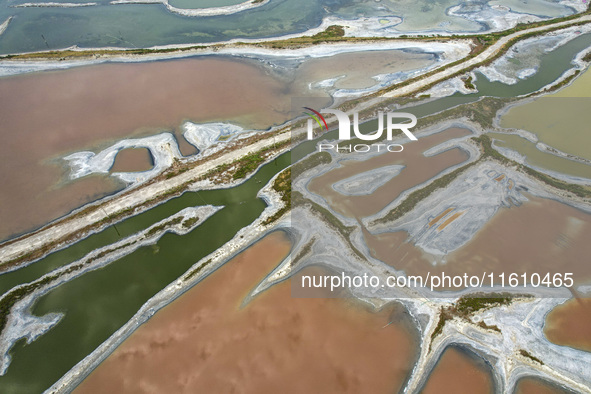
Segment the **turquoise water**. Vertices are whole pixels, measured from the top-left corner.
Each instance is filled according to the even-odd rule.
[[[320,1],[310,0],[277,0],[247,12],[232,15],[200,18],[182,16],[171,13],[161,4],[104,5],[76,8],[43,8],[7,9],[0,7],[3,14],[16,16],[0,39],[0,53],[9,53],[64,48],[74,45],[86,48],[91,47],[148,47],[156,45],[191,43],[203,43],[240,38],[256,38],[274,36],[304,31],[312,27],[318,26],[326,12],[322,6],[333,2],[326,0]]]
[[[172,13],[161,4],[110,5],[108,0],[93,0],[98,6],[73,8],[10,8],[9,5],[26,3],[31,0],[13,0],[0,2],[0,21],[4,21],[8,16],[16,16],[0,39],[0,54],[67,48],[74,45],[85,48],[96,47],[147,47],[170,44],[205,43],[234,39],[270,37],[302,32],[319,25],[323,18],[330,15],[347,19],[373,16],[377,17],[398,16],[404,19],[395,29],[405,32],[445,31],[460,32],[476,32],[484,29],[485,25],[457,16],[447,16],[447,9],[463,2],[459,0],[422,1],[406,0],[311,0],[271,0],[268,4],[236,14],[210,17],[186,17]],[[546,5],[541,7],[523,4],[524,9],[537,12],[544,16],[557,16],[571,14],[572,10],[549,1],[536,0],[536,3]],[[240,0],[171,0],[171,4],[181,8],[195,8],[238,4]],[[90,2],[91,0],[64,0],[61,2]],[[481,0],[476,3],[487,3]]]
[[[246,0],[169,0],[169,4],[176,7],[181,8],[190,9],[207,8],[216,7],[229,6],[239,4],[244,2]]]

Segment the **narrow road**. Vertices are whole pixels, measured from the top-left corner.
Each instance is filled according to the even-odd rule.
[[[64,217],[52,226],[23,236],[19,239],[7,245],[0,245],[0,264],[4,264],[43,247],[54,244],[65,237],[69,237],[74,235],[90,225],[97,223],[123,210],[138,207],[158,196],[178,187],[188,181],[195,180],[221,164],[230,163],[248,154],[269,146],[275,143],[280,143],[290,138],[290,133],[284,133],[272,138],[261,140],[249,146],[234,150],[174,177],[144,186],[140,186],[129,193],[122,195],[116,195],[102,203],[96,204],[97,208],[88,213],[75,218]],[[540,32],[553,28],[581,22],[591,22],[591,15],[584,15],[576,19],[523,30],[502,38],[478,55],[459,64],[440,71],[435,74],[384,94],[383,97],[396,97],[410,95],[434,83],[442,81],[457,73],[467,69],[496,55],[510,40],[532,32]]]
[[[414,82],[402,87],[383,94],[383,97],[398,97],[410,95],[434,83],[441,82],[449,78],[453,75],[474,66],[495,56],[503,47],[506,44],[513,39],[534,32],[538,32],[562,26],[566,26],[581,22],[591,22],[591,15],[583,15],[581,17],[567,21],[557,23],[519,31],[504,37],[473,58],[467,60],[423,79]]]
[[[219,165],[232,162],[242,157],[260,150],[276,143],[281,143],[291,138],[290,133],[278,134],[275,138],[264,139],[245,147],[230,151],[225,154],[171,178],[154,183],[139,187],[124,195],[116,195],[101,204],[94,210],[88,213],[72,219],[66,217],[59,219],[59,223],[52,226],[24,236],[15,242],[7,245],[0,246],[0,264],[3,264],[46,245],[58,242],[61,239],[75,234],[88,226],[101,221],[124,210],[140,206],[156,197],[176,188],[189,181],[195,181]]]

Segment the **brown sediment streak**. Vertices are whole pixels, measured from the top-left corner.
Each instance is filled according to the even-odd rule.
[[[442,132],[406,144],[403,153],[386,153],[364,161],[357,161],[343,162],[342,166],[312,180],[309,185],[309,190],[324,197],[333,208],[343,214],[350,217],[365,217],[376,213],[395,199],[404,191],[430,179],[440,172],[467,159],[467,154],[459,149],[452,149],[431,157],[424,157],[423,152],[430,148],[447,140],[471,134],[467,129],[451,128]],[[345,196],[332,189],[332,184],[360,173],[385,166],[395,164],[407,166],[395,177],[370,195],[364,196]]]
[[[450,207],[445,210],[440,214],[429,222],[429,227],[431,227],[434,225],[445,216],[450,212],[454,210],[455,209],[454,207]]]
[[[454,347],[446,349],[441,358],[437,363],[433,371],[429,377],[421,394],[454,394],[493,393],[493,384],[491,371],[484,361],[477,359],[476,356],[471,356]]]
[[[202,391],[221,393],[240,392],[385,392],[398,392],[412,367],[418,348],[412,331],[404,322],[407,317],[400,309],[390,308],[374,313],[352,300],[328,298],[292,298],[290,281],[281,282],[258,296],[241,308],[242,300],[264,276],[284,258],[289,251],[290,243],[282,233],[273,233],[233,259],[146,322],[112,354],[76,389],[75,393],[118,392],[140,392],[148,390],[156,392],[192,393]]]
[[[587,351],[591,351],[591,336],[588,334],[591,333],[591,299],[585,298],[579,299],[572,299],[563,304],[558,306],[547,315],[544,332],[548,340],[556,344],[567,346]]]
[[[221,120],[248,124],[265,128],[274,123],[283,121],[287,114],[281,112],[290,105],[289,99],[283,90],[284,84],[270,77],[260,68],[249,63],[220,59],[203,58],[159,62],[124,64],[105,64],[59,71],[0,78],[0,131],[3,142],[0,146],[1,165],[0,170],[0,239],[44,224],[91,200],[115,190],[117,186],[103,177],[93,177],[58,187],[54,185],[65,175],[59,165],[66,164],[59,159],[50,165],[47,160],[74,151],[103,148],[120,138],[178,129],[184,119],[202,122]],[[180,137],[182,153],[195,152],[184,139]]]
[[[495,215],[466,245],[446,256],[446,264],[432,265],[434,257],[423,252],[407,240],[408,234],[403,231],[373,235],[365,233],[365,238],[375,257],[411,275],[441,274],[456,275],[470,274],[480,276],[484,273],[527,274],[537,273],[542,277],[549,273],[573,273],[574,285],[587,283],[591,278],[591,267],[588,263],[588,257],[591,253],[591,244],[588,240],[588,235],[591,231],[591,215],[556,201],[528,196],[529,201],[518,207],[502,208]]]
[[[503,180],[506,176],[505,174],[502,174],[498,177],[494,179],[499,182]]]
[[[570,392],[561,389],[560,388],[546,383],[537,379],[529,378],[522,378],[518,383],[515,390],[515,394],[566,394]]]
[[[144,148],[132,148],[128,149],[125,149],[118,152],[114,163],[110,171],[113,172],[126,172],[145,171],[153,168],[151,155],[148,149]]]
[[[449,218],[442,223],[442,224],[436,229],[440,231],[442,230],[451,223],[459,217],[464,214],[464,211],[460,211],[462,212],[457,212],[455,213]]]

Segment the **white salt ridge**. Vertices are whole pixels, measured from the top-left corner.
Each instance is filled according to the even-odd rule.
[[[197,51],[189,51],[171,54],[151,54],[143,56],[126,55],[108,56],[92,59],[57,61],[49,60],[29,61],[0,61],[0,76],[5,76],[39,71],[68,68],[85,65],[109,62],[138,62],[182,58],[193,56],[225,55],[250,58],[272,63],[284,60],[302,61],[311,58],[317,58],[328,57],[344,53],[354,53],[368,51],[391,50],[411,50],[420,53],[435,53],[439,55],[440,65],[455,61],[468,55],[471,49],[469,43],[464,40],[456,40],[445,42],[419,42],[412,40],[389,42],[390,41],[361,44],[343,43],[320,44],[312,47],[276,50],[271,48],[236,46],[232,45],[236,40],[232,40],[224,43],[210,43],[212,47]],[[312,35],[322,31],[332,24],[337,22],[331,18],[326,18],[320,27],[308,31],[304,35]],[[255,43],[302,36],[301,33],[273,38],[256,40],[246,39],[240,41],[247,43]],[[156,46],[150,49],[188,48],[196,44],[181,44],[179,45]],[[83,50],[92,50],[93,48],[80,48],[73,46],[66,49],[74,51]],[[124,48],[105,47],[94,50],[120,50]],[[227,46],[215,49],[214,44],[226,44]],[[353,21],[346,21],[350,26]]]
[[[577,37],[581,34],[591,32],[591,26],[576,26],[556,32],[552,32],[540,37],[529,38],[519,42],[509,49],[506,54],[494,61],[491,65],[478,68],[477,71],[484,75],[491,82],[500,82],[510,85],[514,84],[535,74],[538,70],[541,60],[541,56],[554,50],[566,44]]]
[[[361,173],[337,182],[332,185],[332,189],[344,195],[352,196],[369,195],[398,175],[406,167],[403,165],[391,165]]]
[[[533,165],[527,161],[527,156],[524,155],[510,148],[498,146],[493,139],[493,147],[503,155],[508,158],[516,162],[524,165],[544,174],[546,174],[568,183],[584,185],[591,185],[591,178],[587,178],[570,175]],[[553,154],[560,157],[563,157],[569,160],[576,161],[569,157],[561,156],[559,152],[553,152],[549,150],[546,151],[540,148],[538,145],[544,146],[543,144],[537,143],[536,148],[546,153]]]
[[[190,122],[184,122],[181,127],[184,137],[187,141],[198,149],[200,154],[204,154],[206,150],[219,141],[220,137],[229,137],[244,132],[244,128],[228,123],[216,123],[198,124]]]
[[[331,94],[334,98],[353,97],[358,97],[376,92],[389,86],[423,74],[433,69],[441,66],[442,62],[436,62],[431,65],[420,69],[398,72],[386,74],[380,74],[372,77],[377,83],[367,88],[351,89],[337,89]]]
[[[454,181],[446,189],[436,192],[436,197],[428,199],[418,205],[400,228],[390,229],[387,231],[395,231],[403,229],[408,232],[414,244],[428,253],[439,256],[444,256],[467,243],[497,212],[503,206],[517,205],[526,200],[513,185],[507,175],[500,181],[494,180],[503,174],[499,168],[482,165],[468,171],[463,177]],[[433,219],[449,208],[453,209],[431,226]],[[455,215],[459,215],[451,222],[442,228],[443,224]]]
[[[116,0],[110,2],[111,5],[128,4],[162,4],[171,12],[179,15],[191,17],[204,17],[224,15],[229,15],[255,8],[261,7],[269,2],[271,0],[263,0],[259,2],[255,2],[254,0],[248,0],[239,4],[227,6],[189,9],[176,7],[171,5],[168,0]]]
[[[108,174],[113,165],[117,154],[120,150],[131,148],[147,148],[151,153],[154,163],[154,167],[150,170],[138,172],[118,172],[111,174],[129,184],[134,184],[146,181],[172,165],[175,159],[180,159],[182,156],[178,148],[177,141],[171,133],[162,133],[157,135],[134,139],[125,139],[120,141],[98,153],[87,151],[78,152],[65,157],[64,158],[69,164],[71,168],[70,179],[74,180],[92,174]]]
[[[13,16],[9,16],[1,25],[0,23],[0,35],[2,35],[6,30],[9,24],[13,18]]]
[[[27,344],[31,343],[54,327],[60,321],[64,314],[60,313],[49,313],[41,317],[32,315],[30,311],[31,304],[28,302],[31,296],[26,296],[12,307],[11,312],[8,316],[6,324],[2,334],[2,339],[0,342],[0,354],[3,355],[0,359],[0,376],[4,376],[12,360],[12,358],[9,351],[18,340],[25,339]]]
[[[36,3],[25,3],[16,5],[12,5],[9,7],[16,8],[29,8],[33,7],[48,8],[53,8],[51,7],[60,8],[69,8],[84,7],[95,6],[98,4],[94,2],[84,3],[72,3],[50,2],[40,2]]]
[[[312,82],[308,84],[308,88],[311,90],[316,89],[323,89],[334,88],[336,83],[339,80],[346,77],[346,75],[341,75],[336,77],[322,80],[316,82]]]
[[[126,324],[120,328],[91,353],[83,359],[48,389],[44,393],[59,393],[70,392],[118,346],[138,328],[159,310],[173,301],[233,257],[272,231],[283,228],[286,232],[290,232],[289,214],[284,215],[281,221],[271,224],[265,224],[266,220],[278,212],[285,205],[280,196],[273,188],[274,181],[280,174],[276,174],[257,194],[257,197],[263,199],[268,205],[260,216],[251,224],[243,228],[229,241],[220,248],[198,261],[181,276],[178,280],[171,283],[147,301]],[[198,274],[192,274],[196,268],[202,268]]]
[[[422,94],[428,95],[432,98],[438,98],[450,96],[458,92],[464,94],[468,94],[473,93],[477,91],[476,89],[470,89],[466,88],[464,81],[459,77],[455,77],[447,80],[436,85],[431,88]],[[472,77],[472,82],[476,82],[476,77],[473,72],[468,74]]]
[[[220,206],[204,205],[206,206],[187,207],[139,232],[106,246],[97,249],[89,253],[80,259],[66,265],[44,275],[41,280],[56,275],[57,277],[28,294],[14,303],[7,317],[7,323],[0,336],[0,377],[5,374],[11,362],[10,351],[17,341],[24,338],[29,344],[46,333],[58,323],[64,315],[63,313],[51,313],[38,317],[31,314],[31,309],[40,298],[62,284],[73,280],[89,272],[103,267],[112,262],[130,254],[143,246],[156,244],[161,237],[168,232],[180,235],[186,234],[199,226],[224,206]],[[182,218],[182,222],[191,219],[198,219],[195,223],[187,227],[182,223],[170,225],[169,221],[176,218]],[[28,284],[21,284],[15,288],[23,287]],[[78,266],[84,266],[79,269],[72,269]],[[39,283],[39,279],[35,282]]]
[[[485,30],[492,32],[506,30],[514,27],[519,23],[531,23],[545,20],[537,16],[513,12],[507,7],[492,7],[488,5],[484,5],[478,10],[463,10],[465,4],[462,4],[449,8],[446,13],[450,16],[460,17],[489,27]]]
[[[93,174],[108,174],[113,166],[117,155],[122,150],[132,148],[146,148],[150,151],[154,164],[153,168],[147,171],[127,172],[115,172],[111,174],[129,185],[135,185],[147,181],[172,165],[174,160],[183,158],[178,147],[178,142],[171,133],[162,133],[153,136],[131,139],[124,139],[97,153],[86,151],[77,152],[64,157],[71,169],[69,179],[74,180]],[[226,142],[233,136],[244,133],[244,129],[235,125],[224,123],[197,124],[190,122],[185,122],[181,126],[185,139],[199,150],[198,157],[210,155],[223,148],[225,144],[217,144],[223,136]]]

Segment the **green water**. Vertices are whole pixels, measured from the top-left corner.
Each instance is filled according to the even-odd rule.
[[[591,153],[589,149],[591,145],[591,133],[589,129],[589,124],[591,120],[591,114],[589,110],[591,103],[591,98],[575,97],[543,97],[532,102],[511,108],[501,119],[501,126],[527,130],[537,135],[540,141],[563,152],[591,160]]]
[[[122,231],[129,232],[134,225],[140,228],[189,206],[203,205],[203,199],[209,204],[226,206],[203,224],[188,234],[181,236],[173,234],[165,234],[155,246],[147,246],[104,267],[65,284],[41,298],[32,312],[38,316],[53,311],[66,312],[65,317],[54,329],[31,344],[25,346],[17,345],[13,351],[13,360],[6,376],[0,378],[0,393],[39,392],[47,388],[133,316],[136,311],[152,296],[177,278],[198,260],[217,249],[233,237],[237,231],[254,221],[263,211],[265,203],[256,197],[257,192],[275,173],[289,164],[291,160],[288,152],[260,169],[253,178],[241,185],[229,190],[203,191],[198,193],[187,193],[138,216],[138,223],[132,219],[117,226]],[[112,232],[106,229],[92,240],[88,239],[79,243],[90,249],[95,244],[114,240]],[[35,264],[44,267],[52,260],[51,256]],[[75,255],[64,255],[65,251],[60,253],[69,260]],[[22,386],[25,382],[30,388],[25,391]],[[35,371],[35,378],[31,380],[31,371]]]
[[[12,349],[13,360],[4,377],[0,377],[0,393],[36,393],[46,389],[130,319],[137,310],[152,296],[177,278],[198,260],[217,249],[234,236],[238,230],[251,223],[260,215],[266,204],[256,197],[257,192],[276,173],[312,150],[314,145],[313,141],[303,144],[261,168],[253,178],[234,188],[214,191],[189,192],[116,225],[122,236],[127,236],[189,206],[209,204],[226,206],[202,225],[184,236],[165,234],[156,245],[143,247],[101,269],[86,274],[61,286],[42,297],[32,310],[34,314],[41,315],[51,312],[64,312],[65,316],[57,326],[28,346],[21,342]],[[115,230],[111,227],[64,250],[52,254],[26,268],[0,276],[0,290],[4,291],[16,284],[32,281],[43,274],[83,256],[87,252],[120,239]],[[548,83],[559,74],[544,60],[540,73],[526,81],[509,87],[487,83],[480,94],[442,99],[413,108],[412,113],[421,116],[474,100],[483,95],[500,95],[512,89],[526,94],[526,86],[535,89]],[[581,45],[591,45],[591,38],[586,35],[549,54],[566,69],[574,54],[581,50]],[[376,120],[362,125],[362,131],[374,130],[377,124]],[[335,130],[327,138],[336,136]]]
[[[535,144],[519,136],[499,133],[490,133],[490,136],[498,140],[496,144],[502,147],[506,147],[516,151],[526,156],[526,160],[528,164],[545,169],[558,172],[576,177],[591,178],[591,166],[570,160],[547,153],[541,151],[536,148]]]
[[[571,63],[575,55],[585,49],[591,46],[591,34],[583,34],[564,45],[543,56],[537,73],[529,78],[522,80],[513,85],[506,85],[500,82],[491,82],[483,76],[479,74],[475,85],[480,92],[474,95],[480,96],[513,97],[522,95],[539,90],[544,86],[560,77],[566,70],[572,67]]]

